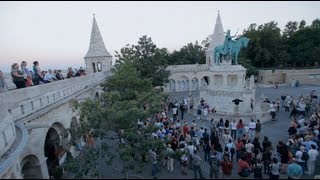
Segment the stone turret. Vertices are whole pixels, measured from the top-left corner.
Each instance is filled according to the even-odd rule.
[[[214,64],[214,48],[219,45],[222,45],[224,43],[225,35],[222,24],[219,11],[218,10],[218,15],[216,21],[214,32],[212,35],[211,40],[211,41],[208,48],[206,52],[206,64]]]
[[[93,16],[93,22],[91,34],[90,44],[89,49],[87,53],[84,58],[86,65],[86,69],[87,73],[93,73],[103,71],[109,71],[112,66],[112,57],[106,48],[103,40],[101,35],[94,15]]]

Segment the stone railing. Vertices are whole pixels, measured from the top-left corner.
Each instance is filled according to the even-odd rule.
[[[80,92],[96,85],[102,82],[106,77],[110,75],[110,72],[101,72],[69,79],[61,80],[46,84],[31,87],[20,89],[8,91],[9,92],[0,93],[0,105],[2,109],[0,116],[5,117],[7,112],[11,115],[14,122],[24,120],[24,118],[30,115],[40,111],[45,108],[49,106],[57,103],[61,101],[69,100],[73,97]],[[5,109],[5,111],[2,110]]]
[[[195,64],[193,65],[172,65],[167,67],[167,71],[168,70],[171,72],[193,72],[208,71],[210,69],[209,65],[205,64]]]
[[[22,152],[27,144],[28,140],[28,132],[26,128],[24,126],[20,125],[15,125],[14,130],[15,134],[15,138],[14,141],[10,147],[2,157],[1,155],[0,162],[0,176],[1,180],[2,178],[6,179],[9,178],[8,175],[4,176],[8,171],[8,169],[13,168],[11,167],[15,168],[16,164],[16,163],[20,163],[17,161]]]
[[[11,146],[16,137],[15,126],[13,122],[7,118],[8,119],[2,119],[1,123],[0,124],[0,157],[2,157],[2,156]]]

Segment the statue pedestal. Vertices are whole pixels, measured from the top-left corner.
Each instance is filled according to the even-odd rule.
[[[245,80],[246,70],[243,66],[239,65],[231,65],[231,59],[223,59],[220,65],[213,66],[206,72],[206,76],[210,77],[209,85],[204,88],[200,88],[200,98],[203,98],[209,105],[210,109],[214,107],[219,115],[233,116],[244,117],[255,117],[260,119],[262,117],[259,112],[263,112],[258,108],[251,110],[251,99],[254,101],[253,106],[258,107],[255,100],[255,94],[256,90],[253,85],[247,85]],[[232,101],[237,98],[244,101],[239,103],[239,116],[235,111],[235,105]]]

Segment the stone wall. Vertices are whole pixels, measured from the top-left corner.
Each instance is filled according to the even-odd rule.
[[[320,69],[312,69],[292,70],[279,69],[274,71],[270,70],[260,70],[258,71],[258,75],[257,82],[259,83],[266,84],[270,82],[289,83],[289,84],[294,80],[298,80],[300,84],[313,84],[320,85]]]

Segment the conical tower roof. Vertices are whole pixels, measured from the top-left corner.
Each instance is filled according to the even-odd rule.
[[[219,11],[218,10],[218,15],[216,21],[214,32],[212,35],[212,37],[211,41],[207,50],[207,52],[213,52],[215,47],[219,45],[222,45],[224,43],[225,35],[222,24]]]
[[[104,42],[100,33],[96,20],[94,14],[93,17],[93,22],[91,34],[90,44],[89,49],[85,57],[85,58],[96,57],[102,57],[111,56],[110,54],[107,50],[105,46]]]

